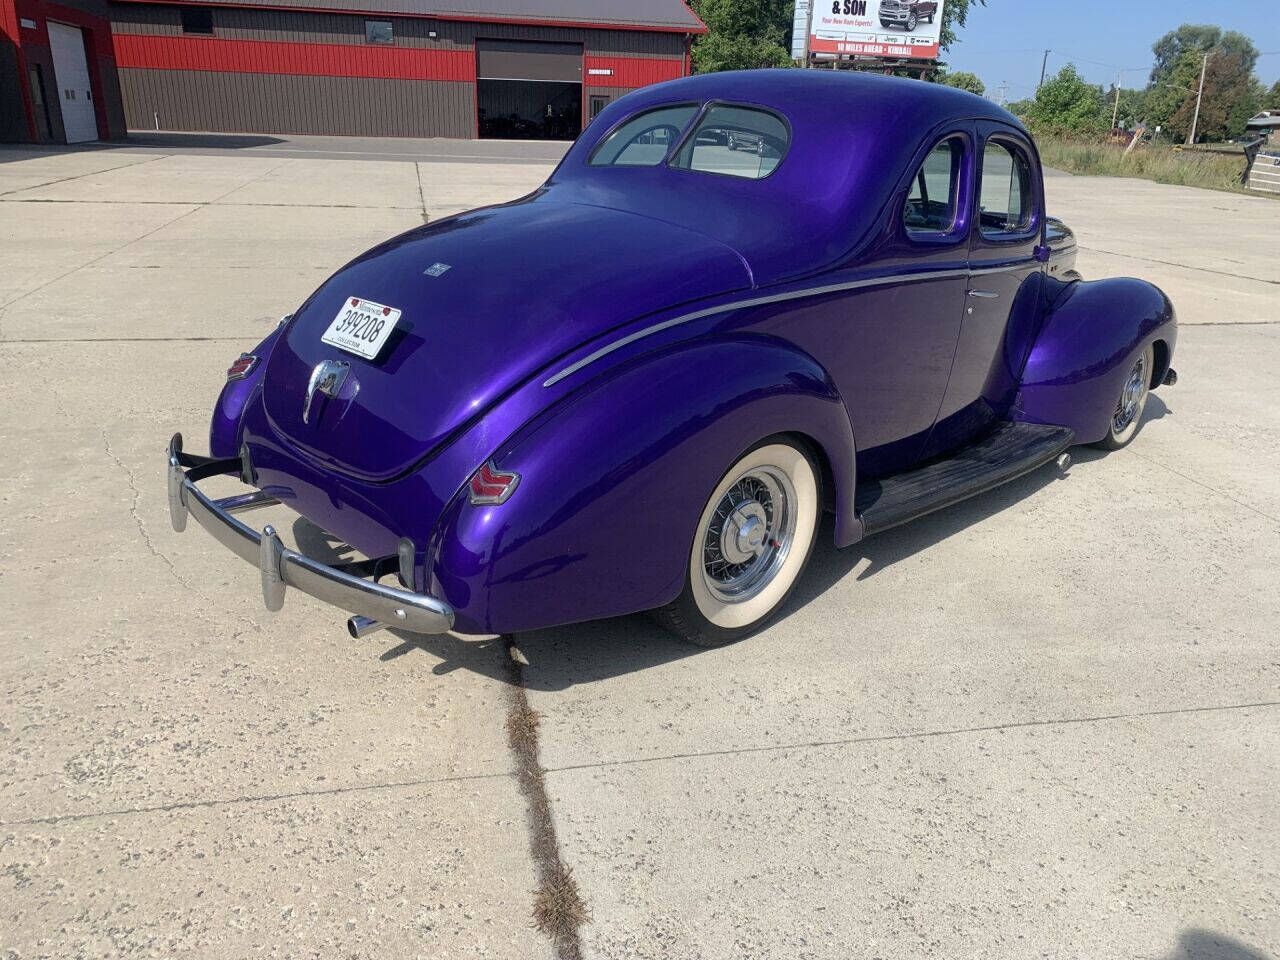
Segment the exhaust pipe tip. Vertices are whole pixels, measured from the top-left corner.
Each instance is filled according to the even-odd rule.
[[[347,622],[347,628],[350,635],[353,639],[360,639],[385,628],[388,624],[363,616],[352,616]]]
[[[1062,453],[1057,457],[1056,462],[1057,469],[1064,472],[1068,470],[1072,463],[1072,458],[1070,453]]]

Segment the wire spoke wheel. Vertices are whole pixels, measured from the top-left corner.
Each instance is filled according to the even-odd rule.
[[[807,451],[788,438],[764,442],[748,451],[726,472],[710,496],[693,532],[685,590],[674,602],[656,612],[666,627],[701,646],[716,646],[736,640],[758,629],[780,608],[796,582],[812,550],[820,507],[819,472]]]
[[[1149,343],[1137,356],[1129,368],[1121,385],[1109,422],[1106,436],[1093,445],[1110,450],[1117,450],[1127,445],[1137,432],[1149,397],[1154,365],[1154,348]]]
[[[1117,403],[1112,420],[1113,433],[1121,433],[1141,415],[1149,373],[1146,364],[1146,357],[1145,353],[1139,357],[1131,370]]]
[[[796,493],[789,477],[777,467],[765,466],[750,470],[734,481],[715,508],[704,533],[702,575],[709,591],[726,603],[742,602],[756,596],[782,565],[794,539]]]

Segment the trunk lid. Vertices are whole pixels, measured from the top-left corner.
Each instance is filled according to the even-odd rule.
[[[366,479],[386,479],[402,473],[506,393],[571,349],[628,321],[679,303],[750,286],[751,278],[740,257],[730,247],[694,231],[631,213],[577,204],[525,201],[467,214],[404,234],[366,253],[328,279],[300,309],[273,350],[265,372],[264,404],[275,430],[313,458],[338,471]],[[403,311],[393,333],[373,361],[320,342],[322,335],[352,297]],[[346,379],[328,396],[316,393],[308,423],[302,415],[313,370],[326,360],[349,363]]]

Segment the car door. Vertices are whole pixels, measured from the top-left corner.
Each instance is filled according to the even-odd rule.
[[[977,211],[969,231],[969,274],[962,323],[946,393],[923,455],[930,458],[976,439],[1007,416],[1040,315],[1043,292],[1043,266],[1036,256],[1043,224],[1043,194],[1038,158],[1023,133],[1002,123],[979,121],[979,169],[975,184]]]
[[[855,291],[848,299],[849,334],[824,342],[821,355],[829,358],[849,410],[857,444],[859,478],[866,479],[901,471],[919,460],[947,386],[965,299],[974,170],[975,128],[967,123],[940,132],[923,144],[908,181],[901,184],[894,198],[888,237],[874,252],[876,272],[893,276],[900,281]]]

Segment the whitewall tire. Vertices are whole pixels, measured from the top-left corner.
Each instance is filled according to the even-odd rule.
[[[1127,445],[1137,432],[1149,395],[1153,369],[1154,351],[1152,345],[1148,344],[1133,361],[1123,383],[1109,422],[1108,435],[1094,446],[1109,450],[1117,450]]]
[[[737,640],[760,628],[778,611],[796,584],[811,554],[821,510],[821,474],[810,452],[790,438],[771,438],[751,449],[733,464],[707,499],[693,535],[685,587],[679,599],[656,612],[661,623],[684,638],[701,646],[717,646]]]

